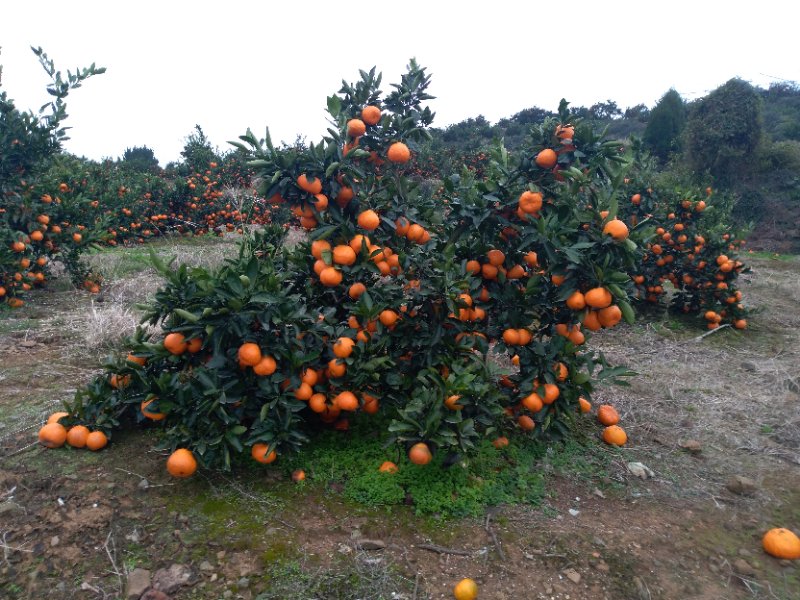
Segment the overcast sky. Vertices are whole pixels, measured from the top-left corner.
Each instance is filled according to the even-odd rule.
[[[178,159],[185,140],[197,123],[220,150],[249,127],[260,137],[268,125],[275,141],[292,141],[298,133],[315,142],[326,132],[325,98],[338,90],[342,80],[355,81],[359,69],[375,67],[384,74],[384,92],[398,79],[412,56],[433,75],[431,108],[437,113],[434,125],[441,127],[481,113],[492,122],[534,105],[554,111],[562,97],[579,106],[612,99],[622,108],[642,103],[651,107],[672,86],[686,98],[698,97],[736,76],[763,87],[780,80],[800,81],[800,62],[796,43],[799,8],[793,2],[603,1],[544,2],[495,0],[450,2],[407,0],[403,2],[227,1],[222,2],[154,0],[107,2],[39,0],[35,3],[5,0],[0,13],[0,39],[3,88],[20,108],[37,108],[47,100],[45,76],[29,46],[42,46],[62,71],[95,63],[108,72],[91,80],[68,98],[70,136],[66,150],[95,159],[120,156],[128,146],[149,146],[162,164]]]

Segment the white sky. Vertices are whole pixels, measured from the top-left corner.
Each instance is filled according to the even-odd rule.
[[[50,98],[44,90],[47,78],[29,47],[42,46],[62,71],[95,63],[108,69],[68,97],[70,136],[66,150],[95,159],[120,156],[127,147],[147,145],[163,164],[178,159],[186,137],[199,123],[214,144],[223,150],[249,127],[260,137],[268,125],[275,141],[292,141],[297,133],[317,142],[326,130],[325,98],[338,90],[342,80],[355,81],[359,70],[375,67],[384,74],[384,92],[398,79],[412,56],[433,75],[430,92],[438,98],[429,104],[437,114],[434,125],[441,127],[481,113],[492,122],[534,105],[553,110],[561,98],[586,106],[612,98],[622,108],[641,103],[651,106],[672,86],[688,99],[703,95],[736,75],[764,88],[777,79],[800,81],[796,36],[800,8],[792,2],[769,0],[751,2],[606,0],[549,2],[495,0],[451,2],[410,0],[389,2],[253,1],[134,1],[40,0],[35,3],[5,0],[0,15],[0,39],[3,88],[20,108],[37,108]]]

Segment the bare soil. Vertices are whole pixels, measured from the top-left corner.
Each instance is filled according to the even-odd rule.
[[[774,525],[800,530],[800,353],[795,340],[800,321],[795,303],[800,294],[800,259],[756,259],[743,287],[746,303],[757,310],[744,334],[727,328],[703,338],[697,322],[661,314],[592,338],[613,363],[626,365],[639,373],[628,387],[605,387],[597,398],[619,408],[630,442],[623,450],[600,449],[609,453],[609,467],[601,472],[567,475],[554,471],[547,477],[548,494],[543,506],[492,507],[483,519],[443,520],[415,516],[411,508],[367,508],[346,502],[335,489],[293,485],[279,469],[264,473],[204,473],[188,481],[170,480],[151,431],[125,433],[100,454],[71,450],[47,451],[34,443],[40,420],[98,371],[97,361],[104,347],[87,348],[86,335],[97,300],[66,288],[42,292],[22,310],[0,315],[0,598],[126,598],[127,575],[136,567],[155,571],[178,563],[191,571],[188,582],[166,596],[177,599],[226,598],[452,598],[452,586],[463,577],[474,578],[484,599],[800,599],[800,562],[777,561],[760,550],[760,535]],[[733,494],[725,485],[738,474],[756,482],[752,495]],[[642,462],[653,476],[640,480],[628,465]],[[364,539],[379,541],[383,549],[366,550]],[[106,302],[124,302],[109,293]]]

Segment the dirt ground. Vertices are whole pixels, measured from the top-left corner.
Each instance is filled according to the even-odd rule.
[[[127,432],[101,453],[46,450],[33,443],[40,421],[98,370],[97,360],[113,343],[104,344],[96,332],[132,328],[136,315],[128,309],[131,294],[144,296],[157,285],[152,273],[138,270],[109,285],[102,303],[64,287],[45,291],[22,310],[0,315],[0,598],[126,598],[140,576],[163,592],[145,592],[146,599],[258,598],[395,599],[452,598],[452,586],[464,576],[477,580],[481,599],[800,599],[800,562],[777,561],[761,551],[760,535],[774,525],[800,531],[800,351],[795,341],[800,318],[796,308],[800,290],[800,259],[753,258],[743,286],[746,303],[757,310],[744,334],[727,328],[705,337],[696,324],[664,314],[592,338],[611,361],[639,372],[628,387],[604,387],[597,399],[617,406],[630,440],[623,450],[596,449],[609,459],[601,472],[563,475],[548,465],[547,496],[542,506],[493,507],[483,519],[441,520],[415,516],[410,508],[367,508],[349,503],[334,489],[294,485],[276,470],[264,475],[206,473],[187,481],[170,480],[151,432]],[[638,477],[633,462],[645,466],[645,479]]]

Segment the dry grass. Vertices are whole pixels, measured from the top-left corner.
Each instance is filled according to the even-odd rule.
[[[743,279],[744,300],[757,311],[749,320],[750,327],[744,334],[729,328],[699,340],[703,330],[695,327],[700,322],[666,317],[660,321],[638,324],[595,336],[591,344],[602,350],[613,364],[624,364],[639,373],[628,387],[603,388],[595,398],[600,402],[611,402],[617,407],[637,453],[643,453],[674,479],[675,489],[690,494],[712,494],[731,474],[757,472],[756,465],[779,467],[787,463],[800,464],[800,415],[796,409],[800,390],[800,354],[795,339],[800,320],[793,306],[800,290],[798,261],[778,266],[768,261],[755,261],[754,272]],[[681,443],[692,439],[700,441],[702,446],[703,468],[694,465],[687,469],[687,460],[696,461],[681,450]],[[683,477],[690,470],[693,477]]]
[[[282,564],[273,568],[269,590],[258,595],[255,600],[283,600],[287,598],[315,600],[426,600],[431,597],[422,589],[422,584],[418,581],[413,581],[399,575],[398,570],[392,563],[390,557],[382,553],[369,553],[358,551],[353,555],[342,555],[334,568],[325,568],[315,567],[305,558],[295,562]]]

